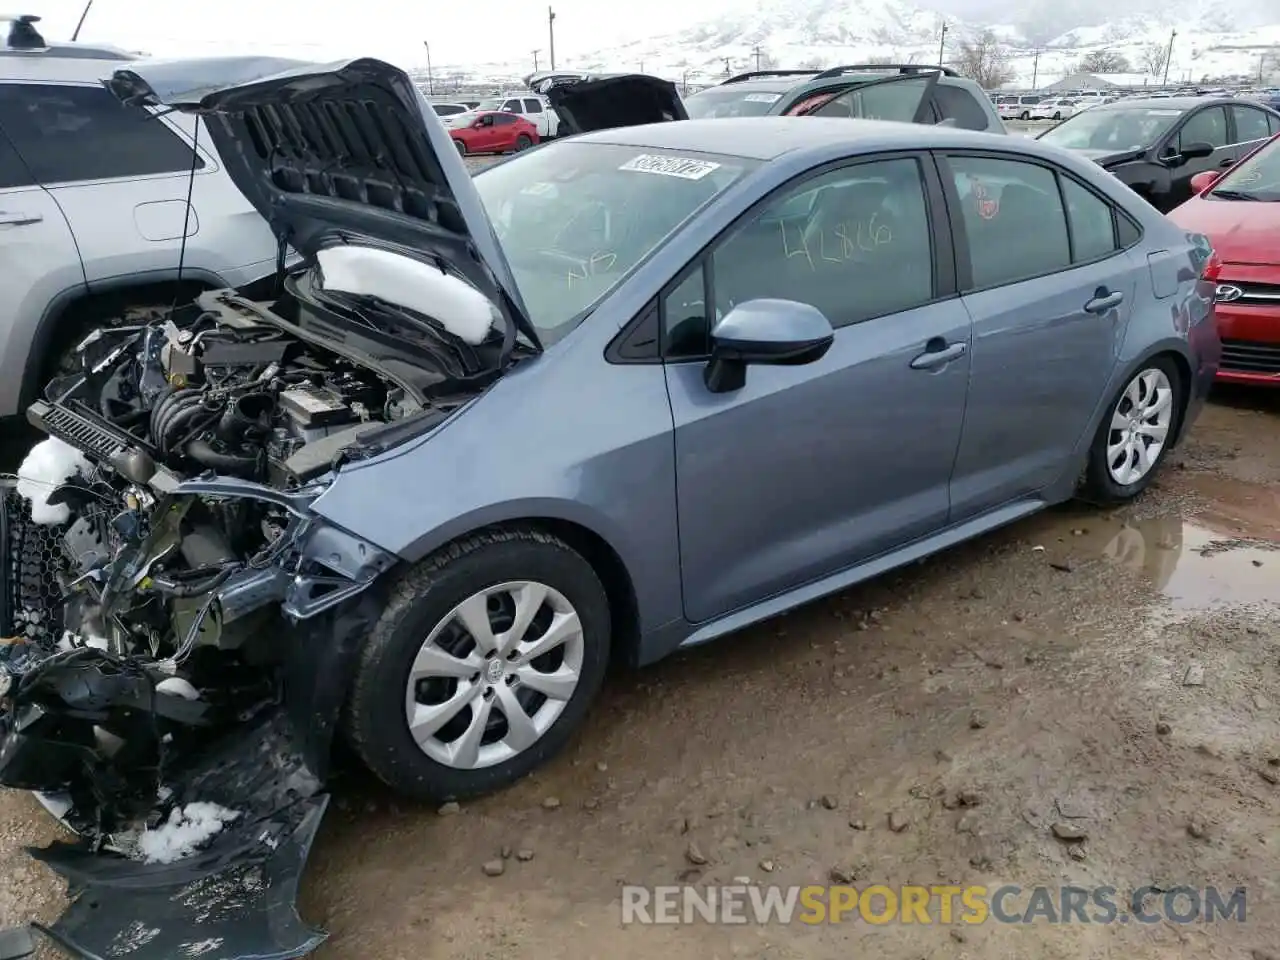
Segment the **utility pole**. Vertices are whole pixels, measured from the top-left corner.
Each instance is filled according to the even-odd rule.
[[[639,71],[642,75],[644,72],[644,60],[639,60]]]
[[[1171,34],[1166,54],[1162,84],[1163,85],[1167,84],[1169,71],[1174,43],[1177,33],[1176,29],[1171,31]]]
[[[554,31],[554,24],[556,17],[554,10],[549,5],[548,10],[549,42],[549,50],[550,68],[555,71],[556,65]]]
[[[945,45],[945,40],[948,30],[948,25],[944,19],[941,25],[938,64],[939,68],[943,65]]]
[[[93,4],[94,0],[87,0],[75,29],[71,37],[72,42],[76,41],[87,16]]]
[[[753,49],[753,53],[755,61],[755,68],[757,72],[761,70],[761,49],[759,45],[756,45]]]
[[[432,64],[429,42],[424,40],[423,42],[426,50],[428,93],[430,95],[434,95],[434,88]]]
[[[1032,88],[1033,90],[1037,88],[1038,71],[1038,62],[1041,52],[1038,48],[1034,51],[1033,66],[1033,73]]]
[[[534,67],[534,72],[537,73],[539,69],[539,63],[538,56],[539,58],[540,49],[534,49],[532,52]]]
[[[730,64],[732,58],[726,57],[721,59],[723,59],[725,67],[725,76],[728,77],[731,75],[731,69]]]

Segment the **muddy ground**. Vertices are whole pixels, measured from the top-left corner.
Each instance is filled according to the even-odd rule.
[[[400,802],[356,773],[342,779],[303,886],[302,913],[333,934],[319,960],[459,958],[845,958],[1239,958],[1280,956],[1277,851],[1280,846],[1280,724],[1280,394],[1230,393],[1219,396],[1140,502],[1114,512],[1062,507],[908,569],[644,671],[612,678],[583,735],[551,766],[514,788],[446,815]],[[860,921],[818,926],[622,926],[617,887],[624,883],[826,883],[834,868],[867,883],[975,884],[1248,887],[1246,921],[1200,925],[872,926]],[[0,924],[54,915],[61,895],[53,880],[20,852],[20,845],[50,841],[58,833],[28,796],[0,796]],[[1051,827],[1065,818],[1086,836],[1078,845],[1055,840]],[[506,850],[503,874],[491,878],[482,868]],[[974,806],[952,809],[957,791],[973,791]]]

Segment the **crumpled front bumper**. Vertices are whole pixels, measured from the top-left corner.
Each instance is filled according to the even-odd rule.
[[[326,784],[333,737],[355,654],[380,608],[376,593],[370,590],[304,620],[289,621],[278,640],[285,653],[279,673],[281,695],[236,722],[210,732],[199,750],[167,754],[157,775],[166,788],[147,822],[162,821],[170,810],[198,801],[215,804],[239,814],[201,850],[174,863],[147,863],[116,851],[120,841],[80,819],[80,839],[27,851],[68,881],[69,906],[53,924],[31,924],[68,956],[90,960],[127,957],[131,960],[263,960],[302,957],[323,942],[326,934],[302,922],[295,907],[299,881],[329,801]],[[93,798],[99,811],[128,804],[111,776],[71,737],[62,737],[58,725],[15,723],[12,708],[0,724],[0,786]],[[59,659],[58,688],[76,692],[82,704],[96,679],[88,672],[100,664],[88,649],[83,657]],[[33,946],[26,927],[0,932],[0,960],[30,955]],[[0,567],[9,586],[13,564],[4,523],[0,523]],[[1,601],[5,633],[11,628],[12,605]]]
[[[298,884],[330,797],[298,748],[301,742],[286,711],[279,709],[258,723],[238,729],[173,779],[181,785],[175,805],[199,799],[239,811],[241,816],[199,853],[174,863],[143,863],[102,848],[88,838],[27,851],[67,880],[70,906],[52,925],[31,924],[69,956],[89,960],[126,956],[132,960],[239,960],[302,957],[324,941],[326,934],[303,923],[296,910]]]

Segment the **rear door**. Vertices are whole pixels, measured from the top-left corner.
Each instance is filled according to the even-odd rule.
[[[526,118],[536,126],[539,138],[547,138],[553,133],[549,128],[550,115],[549,111],[545,110],[542,101],[535,97],[524,97],[522,101]]]
[[[953,522],[961,521],[1045,488],[1067,470],[1117,363],[1143,264],[1135,263],[1119,241],[1116,209],[1099,194],[1051,164],[1008,155],[964,152],[947,154],[940,159],[953,221],[962,298],[974,322],[971,383],[965,424],[951,488]]]
[[[951,258],[936,175],[926,156],[902,155],[865,161],[798,178],[748,214],[672,285],[661,300],[665,366],[674,421],[681,561],[687,618],[698,623],[851,566],[946,526],[949,509],[948,484],[963,421],[969,374],[969,317],[953,290]],[[704,383],[710,324],[740,303],[776,297],[808,303],[823,311],[835,328],[835,342],[824,358],[805,366],[752,366],[740,390],[713,394]]]

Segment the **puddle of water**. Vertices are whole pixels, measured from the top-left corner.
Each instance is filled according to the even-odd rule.
[[[1159,518],[1129,521],[1104,546],[1102,552],[1107,559],[1148,576],[1175,610],[1188,611],[1217,607],[1280,602],[1280,542],[1239,540],[1175,515]]]

